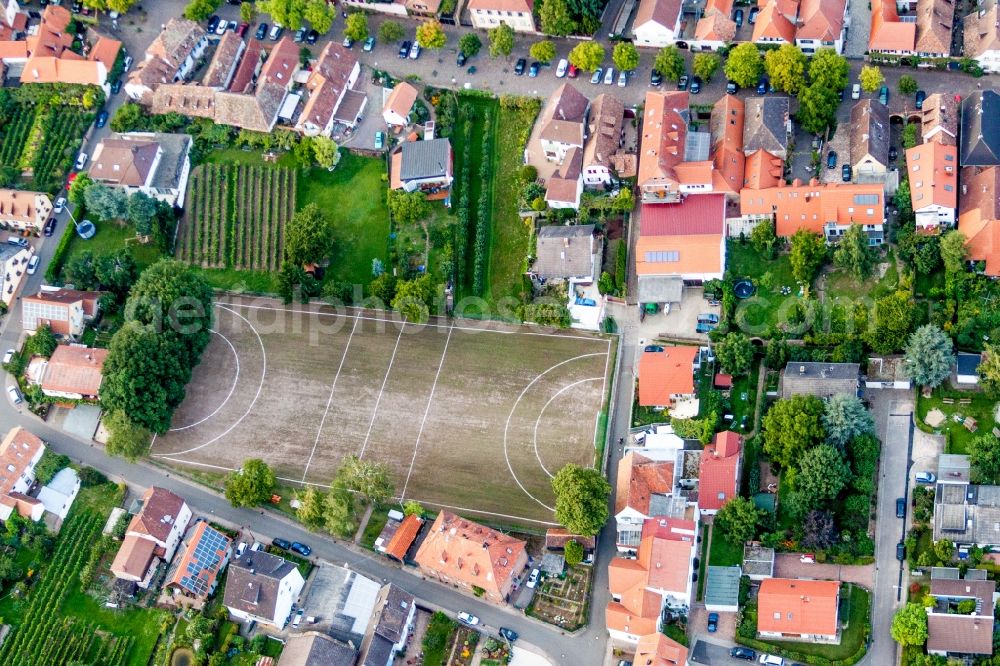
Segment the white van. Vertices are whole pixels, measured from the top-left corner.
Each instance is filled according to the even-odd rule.
[[[780,656],[770,655],[765,654],[760,656],[759,660],[759,664],[767,666],[783,666],[784,662]]]
[[[852,93],[851,95],[852,99],[857,100],[860,98],[861,90],[860,84],[855,83],[852,88]]]

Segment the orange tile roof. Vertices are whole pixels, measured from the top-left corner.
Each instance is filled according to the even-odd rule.
[[[627,508],[631,508],[644,515],[648,515],[650,502],[652,495],[669,493],[673,487],[674,462],[655,461],[634,452],[628,452],[620,462],[617,475],[615,514]]]
[[[697,347],[687,346],[666,347],[663,352],[645,352],[641,354],[639,364],[639,404],[643,406],[666,406],[670,404],[672,395],[689,395],[695,393],[693,374],[693,362],[699,351]]]
[[[28,52],[35,57],[59,56],[73,44],[74,35],[66,31],[72,18],[70,11],[58,5],[49,4],[42,15],[41,21],[35,34],[26,37]]]
[[[653,592],[641,590],[642,606],[639,612],[633,612],[622,603],[613,601],[608,603],[605,612],[607,631],[618,631],[636,635],[645,635],[656,631],[661,607],[661,598]]]
[[[753,190],[768,189],[785,184],[784,178],[784,160],[762,149],[746,157],[744,172],[744,187]]]
[[[214,587],[217,579],[222,570],[232,542],[230,538],[210,526],[206,520],[197,523],[174,575],[165,585],[176,586],[197,597],[206,598]],[[199,543],[207,536],[206,545],[218,544],[218,547],[213,549],[206,548],[199,549]]]
[[[633,24],[637,28],[651,21],[672,30],[680,18],[682,6],[681,0],[641,0]]]
[[[700,235],[650,236],[640,237],[637,244],[636,267],[638,275],[657,275],[695,273],[717,273],[722,271],[721,243],[723,239],[721,234],[698,234]],[[677,261],[665,261],[647,260],[651,255],[646,253],[677,252]]]
[[[615,596],[623,595],[637,587],[644,588],[648,578],[648,573],[645,567],[634,558],[615,557],[608,565],[609,589],[610,593]],[[623,598],[623,602],[629,601]]]
[[[155,556],[156,545],[154,541],[146,539],[133,535],[126,535],[110,567],[111,572],[118,578],[133,577],[140,580],[144,579]]]
[[[793,235],[798,229],[803,228],[816,233],[823,233],[825,225],[829,223],[845,226],[851,223],[882,224],[884,219],[884,189],[882,184],[844,183],[833,183],[821,184],[814,180],[804,185],[796,179],[793,184],[761,190],[745,189],[741,192],[741,214],[746,215],[758,215],[775,214],[777,235],[787,237]]]
[[[15,427],[9,430],[0,444],[0,495],[5,495],[11,492],[19,478],[24,474],[39,451],[45,448],[44,444],[41,439],[23,427]]]
[[[758,0],[758,7],[762,10],[769,5],[774,5],[779,13],[784,16],[790,21],[794,21],[798,15],[799,11],[799,0]]]
[[[404,81],[398,83],[392,90],[385,103],[383,112],[390,111],[401,117],[407,118],[413,106],[418,94],[417,89],[408,83]]]
[[[796,39],[813,39],[830,42],[840,38],[843,28],[846,0],[802,0],[800,5],[798,18],[799,24],[796,35]]]
[[[979,210],[985,219],[1000,219],[1000,167],[993,166],[985,168],[967,167],[962,170],[961,179],[962,184],[959,200],[959,208],[964,212]]]
[[[689,564],[697,535],[697,526],[695,521],[672,518],[651,518],[644,521],[641,539],[637,554],[637,561],[648,571],[647,587],[679,593],[686,592],[690,577]]]
[[[737,193],[743,186],[745,167],[745,156],[743,152],[743,138],[745,106],[743,100],[733,95],[725,95],[717,101],[712,110],[710,121],[710,131],[715,171],[721,175],[724,190]]]
[[[26,41],[0,41],[0,59],[8,60],[11,59],[26,59],[28,54]]]
[[[952,36],[955,7],[952,0],[917,0],[916,12],[917,16],[916,20],[917,36],[914,49],[919,53],[933,54],[945,57],[949,55]]]
[[[737,472],[739,468],[742,448],[742,437],[735,432],[725,431],[715,435],[713,443],[705,448],[701,456],[698,495],[698,507],[702,510],[718,510],[728,501],[738,494],[738,483]]]
[[[786,634],[835,635],[838,628],[838,600],[840,583],[835,581],[784,579],[772,578],[761,582],[758,598],[758,632],[776,632]]]
[[[734,4],[734,0],[706,0],[704,13],[707,14],[714,12],[718,12],[728,17],[732,12]]]
[[[63,57],[46,57],[32,56],[25,64],[21,76],[21,83],[65,83],[103,85],[107,77],[107,70],[102,63],[95,61],[79,60]]]
[[[423,520],[414,513],[405,517],[385,547],[386,554],[402,561],[408,550],[416,538],[423,524]]]
[[[661,92],[651,91],[646,93],[639,161],[638,184],[642,188],[651,185],[665,185],[673,190],[677,189],[677,177],[674,168],[683,161],[689,111],[689,99],[687,91]]]
[[[956,208],[958,192],[958,163],[957,148],[937,142],[929,142],[906,150],[906,162],[911,190],[911,199],[914,212],[932,205],[948,208]]]
[[[792,22],[778,8],[777,3],[769,2],[760,10],[754,26],[752,38],[754,42],[764,41],[769,42],[783,41],[787,43],[794,43],[795,37],[795,28]]]
[[[992,277],[1000,276],[1000,220],[984,216],[982,211],[977,208],[961,214],[958,223],[958,229],[967,239],[965,244],[969,260],[985,262],[985,274]]]
[[[651,633],[641,637],[637,645],[633,665],[638,666],[687,666],[688,648],[661,633]]]
[[[513,569],[521,560],[526,550],[526,542],[457,516],[449,511],[442,511],[434,522],[415,556],[415,560],[422,569],[440,573],[450,579],[457,580],[485,589],[492,597],[503,597],[503,588],[512,576],[519,573]]]
[[[916,25],[912,23],[906,23],[900,22],[896,7],[896,0],[871,0],[871,20],[869,40],[869,50],[873,51],[896,52],[905,52],[912,53],[915,47],[916,39]]]
[[[95,44],[88,55],[89,60],[102,62],[109,73],[112,70],[122,45],[120,41],[103,36],[99,36]]]
[[[103,365],[109,350],[67,345],[58,345],[48,362],[46,372],[41,384],[43,391],[67,393],[78,393],[85,396],[97,396],[102,382],[102,371]]]
[[[737,30],[735,22],[730,18],[728,13],[723,13],[714,11],[710,12],[706,9],[705,15],[697,22],[695,30],[695,39],[701,41],[711,41],[730,42],[734,40]]]

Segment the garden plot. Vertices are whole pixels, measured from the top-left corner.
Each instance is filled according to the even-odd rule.
[[[272,300],[229,297],[217,303],[216,334],[188,386],[188,397],[176,412],[172,430],[156,439],[151,453],[167,462],[224,471],[238,468],[245,458],[263,457],[284,481],[327,486],[345,456],[352,454],[386,463],[394,473],[397,495],[431,505],[494,516],[497,521],[544,523],[554,521],[550,477],[566,463],[593,465],[595,436],[612,368],[613,342],[601,337],[464,321],[433,320],[427,325],[402,324],[386,312],[336,311],[322,305],[284,307]]]

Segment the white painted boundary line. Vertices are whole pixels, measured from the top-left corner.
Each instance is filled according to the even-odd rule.
[[[331,386],[327,402],[319,425],[314,443],[303,472],[302,481],[304,482],[319,442],[325,422],[331,406],[334,393],[337,383],[343,367],[359,320],[355,319],[347,342],[344,349],[341,360]]]
[[[400,329],[380,390],[372,414],[371,420],[361,449],[358,457],[363,458],[373,427],[388,378],[392,368],[405,327],[405,322]]]
[[[423,432],[429,414],[436,388],[445,360],[452,333],[451,328],[449,330],[434,379],[431,390],[425,409],[414,447],[413,454],[402,492],[400,497],[405,498],[409,480],[412,474]]]
[[[579,380],[563,387],[549,398],[540,411],[535,423],[533,434],[534,453],[542,470],[551,478],[555,477],[546,467],[540,458],[537,435],[540,422],[550,404],[564,392],[582,383],[594,381],[600,381],[602,377],[593,377]],[[594,418],[599,419],[600,409]]]
[[[200,420],[187,425],[169,429],[168,432],[176,432],[185,430],[196,426],[207,421],[216,415],[228,402],[232,396],[238,384],[240,375],[240,368],[239,355],[231,341],[224,335],[213,329],[211,332],[217,335],[226,342],[233,354],[236,364],[236,373],[230,389],[226,397],[213,412]]]

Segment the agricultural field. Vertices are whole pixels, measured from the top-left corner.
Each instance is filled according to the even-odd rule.
[[[94,118],[94,114],[79,107],[60,105],[39,104],[27,102],[15,102],[8,120],[0,129],[0,167],[15,169],[19,172],[31,172],[30,186],[43,191],[55,192],[62,184],[64,177],[71,167],[79,151],[83,135]]]
[[[243,164],[235,165],[206,164],[196,168],[191,175],[184,216],[178,234],[176,253],[178,259],[210,269],[229,269],[259,271],[278,271],[283,256],[284,226],[294,213],[297,173],[290,168]]]
[[[274,468],[282,483],[329,485],[343,458],[351,453],[387,464],[393,473],[397,496],[440,507],[451,507],[513,525],[546,524],[554,520],[550,477],[566,463],[593,466],[614,352],[612,339],[575,332],[551,333],[534,328],[433,319],[426,324],[404,324],[389,313],[360,310],[337,311],[322,304],[284,306],[271,299],[230,296],[216,302],[215,334],[187,388],[187,398],[175,413],[171,430],[155,439],[150,454],[168,464],[216,473],[238,468],[246,457],[260,457]]]

